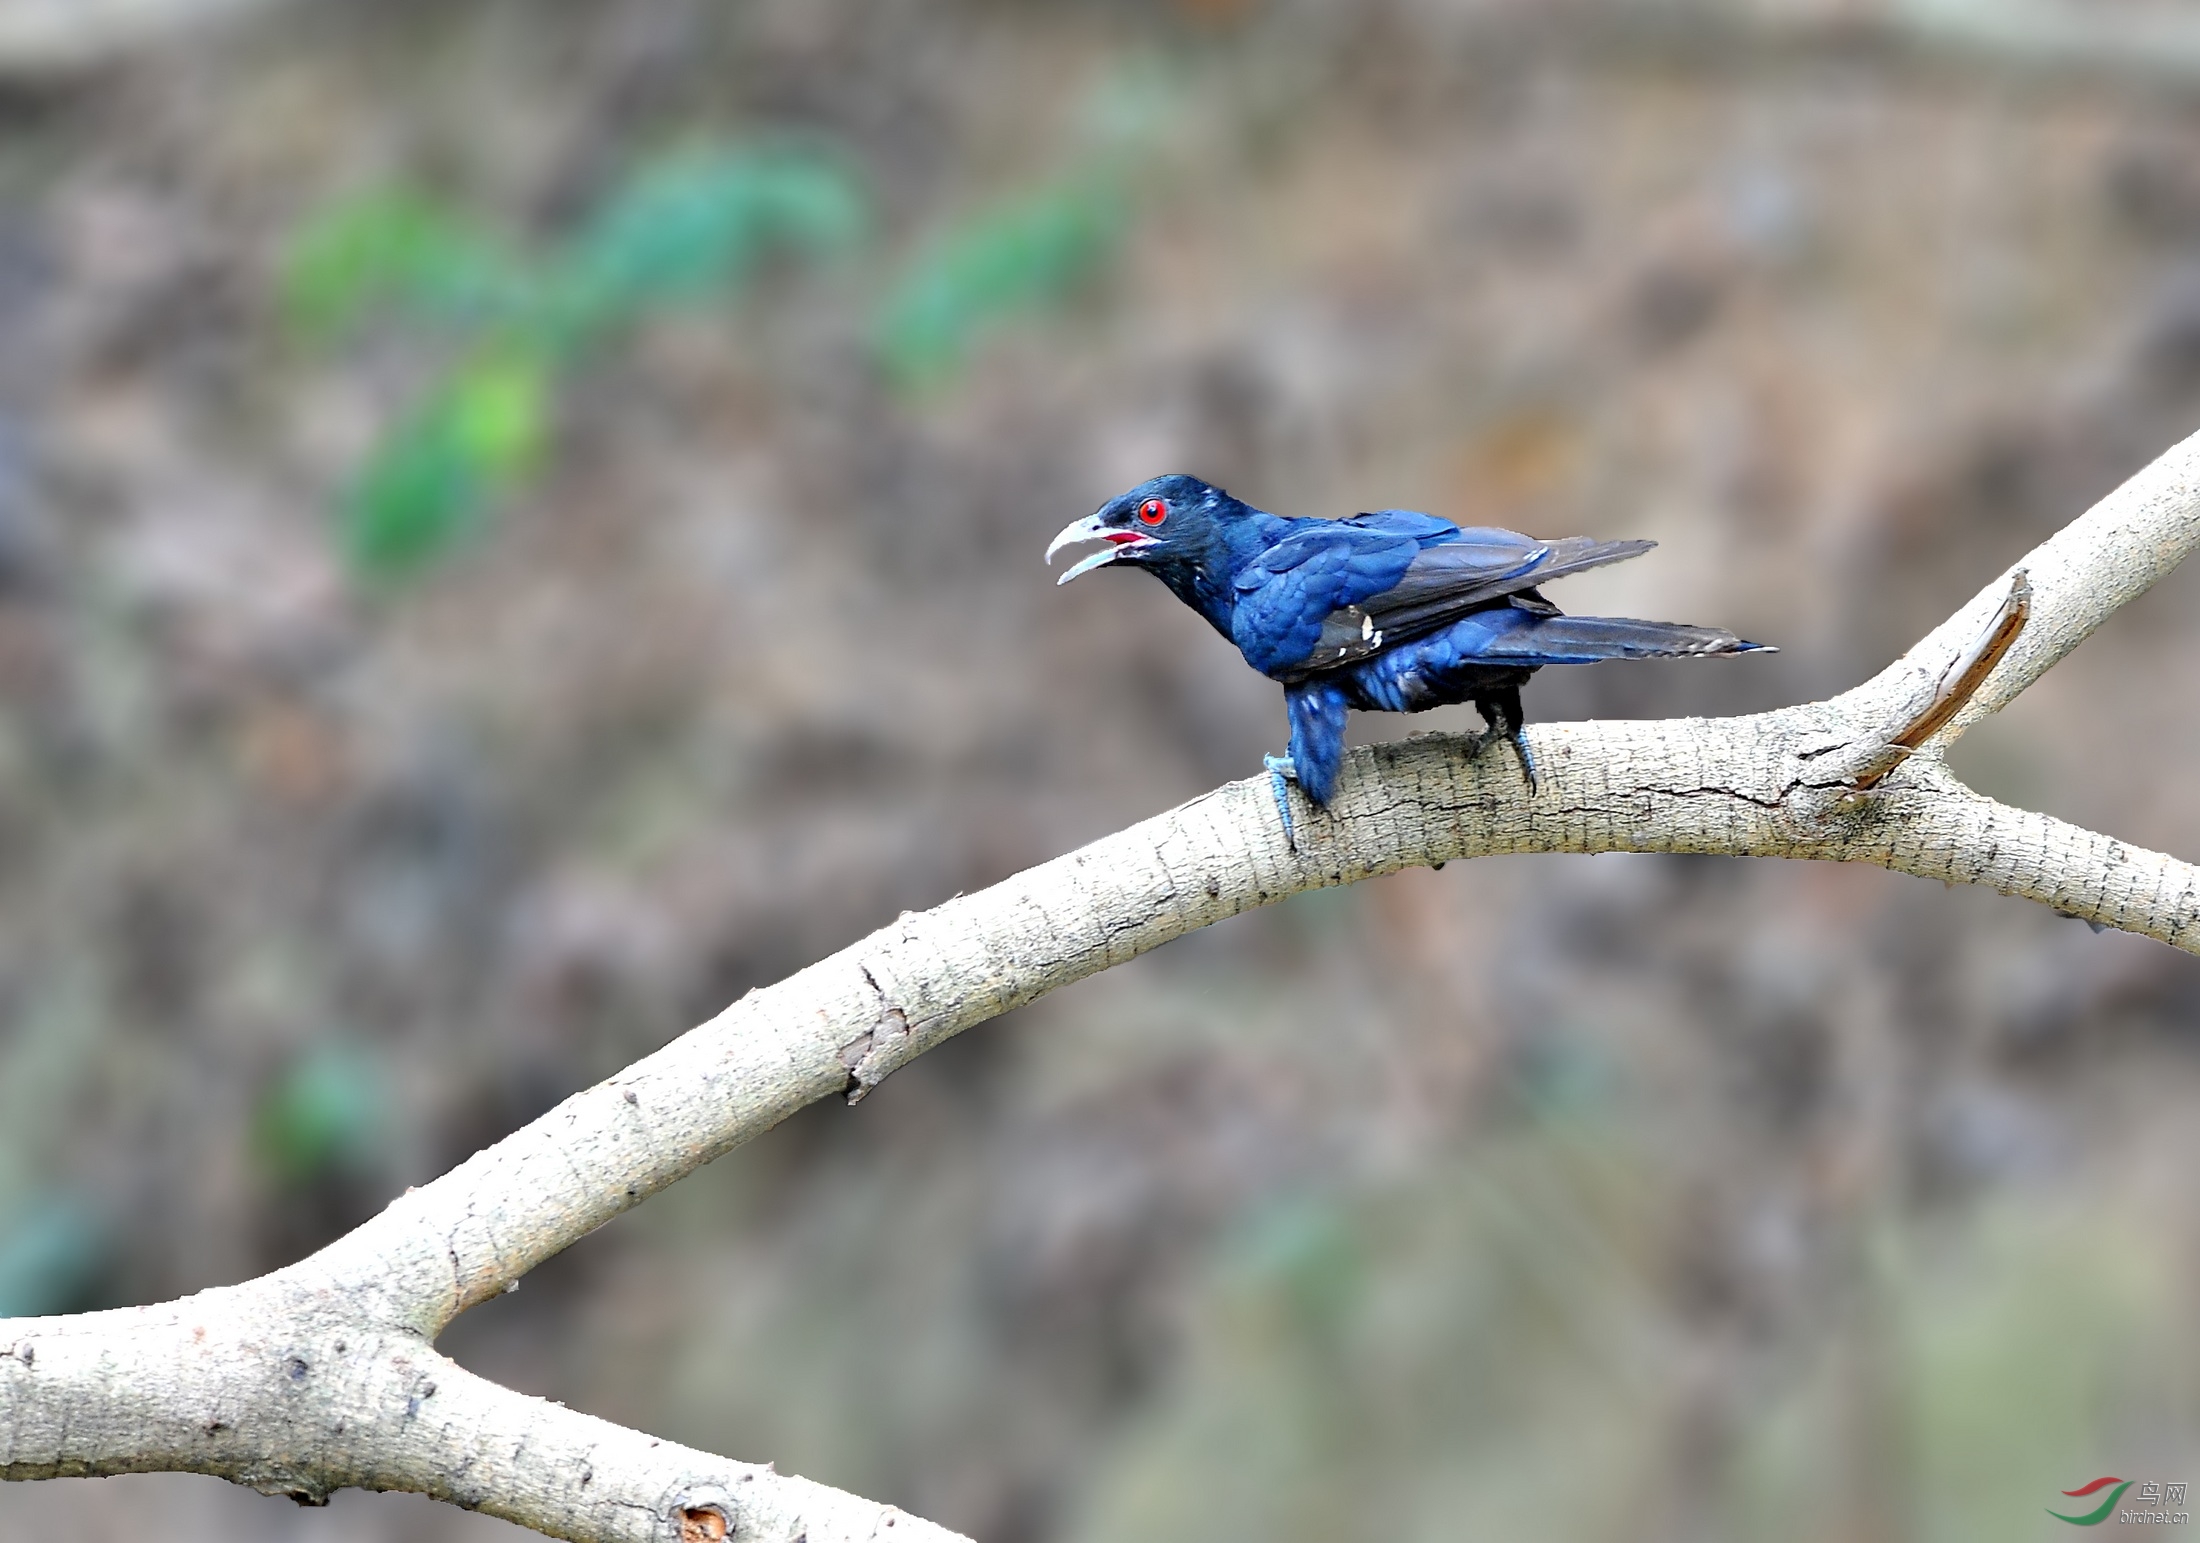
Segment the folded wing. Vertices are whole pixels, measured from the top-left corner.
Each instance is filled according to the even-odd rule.
[[[1529,592],[1543,582],[1638,555],[1655,545],[1648,541],[1602,541],[1581,536],[1542,542],[1509,529],[1460,527],[1414,511],[1383,510],[1341,521],[1307,521],[1239,573],[1232,633],[1249,662],[1278,679],[1292,680],[1353,663],[1395,643],[1437,630],[1466,615],[1517,595],[1521,607],[1547,613],[1556,609]]]
[[[1239,571],[1233,582],[1236,593],[1231,626],[1232,637],[1249,663],[1275,678],[1288,680],[1370,652],[1375,629],[1358,608],[1360,602],[1387,590],[1399,581],[1421,550],[1411,535],[1334,521],[1307,521]],[[1328,641],[1336,633],[1344,643]]]
[[[1639,556],[1656,544],[1646,540],[1603,541],[1577,536],[1539,543],[1509,530],[1477,529],[1461,531],[1459,539],[1424,548],[1388,590],[1364,603],[1376,627],[1398,640],[1435,630],[1499,598],[1519,594],[1557,578]]]

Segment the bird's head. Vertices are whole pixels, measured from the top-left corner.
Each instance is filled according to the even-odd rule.
[[[1075,562],[1056,582],[1060,585],[1101,566],[1122,563],[1149,568],[1166,578],[1212,567],[1228,569],[1229,526],[1236,517],[1256,514],[1224,491],[1189,475],[1171,474],[1149,480],[1116,497],[1091,516],[1066,526],[1053,540],[1045,554],[1049,563],[1065,547],[1100,541],[1104,545]]]

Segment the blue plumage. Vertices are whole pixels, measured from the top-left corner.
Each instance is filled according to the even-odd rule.
[[[1763,652],[1724,629],[1628,619],[1566,616],[1542,596],[1537,586],[1554,578],[1639,555],[1654,543],[1576,537],[1545,541],[1498,528],[1464,528],[1420,512],[1388,509],[1341,520],[1288,520],[1258,510],[1195,478],[1172,474],[1141,484],[1058,534],[1047,556],[1077,541],[1107,543],[1063,574],[1062,583],[1101,565],[1128,564],[1149,570],[1240,649],[1249,664],[1284,684],[1291,731],[1288,758],[1270,758],[1288,825],[1280,776],[1294,776],[1319,807],[1329,803],[1342,760],[1347,710],[1409,712],[1472,701],[1489,725],[1476,749],[1500,737],[1512,742],[1533,791],[1534,773],[1521,732],[1520,687],[1538,667],[1608,659]]]

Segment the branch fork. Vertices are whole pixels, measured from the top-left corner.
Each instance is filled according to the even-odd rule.
[[[1883,744],[1848,781],[1856,792],[1868,792],[1945,727],[1966,707],[2018,638],[2030,614],[2032,591],[2027,573],[2020,567],[2011,576],[2008,591],[2000,606],[1970,644],[1940,672],[1923,701],[1900,725],[1884,735]]]

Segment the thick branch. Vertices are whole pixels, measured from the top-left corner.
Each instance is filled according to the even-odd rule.
[[[346,1486],[417,1491],[566,1538],[660,1543],[695,1538],[945,1541],[954,1535],[898,1511],[805,1481],[661,1441],[492,1384],[448,1360],[410,1333],[365,1329],[343,1296],[302,1292],[271,1277],[154,1307],[0,1324],[0,1476],[16,1479],[177,1470],[205,1472],[314,1505]]]
[[[2004,704],[2200,543],[2200,437],[2196,435],[2022,560],[2030,595],[2006,572],[1891,667],[1843,696],[1749,718],[1545,724],[1531,731],[1542,785],[1531,798],[1509,757],[1471,758],[1465,739],[1433,736],[1354,751],[1331,814],[1301,818],[1296,847],[1286,839],[1265,780],[1238,782],[979,893],[909,916],[728,1010],[415,1192],[319,1255],[262,1280],[154,1309],[12,1324],[0,1342],[0,1477],[186,1468],[313,1496],[342,1485],[420,1489],[570,1539],[675,1538],[700,1495],[744,1537],[940,1536],[921,1522],[822,1488],[667,1445],[480,1383],[428,1348],[442,1326],[604,1222],[810,1102],[838,1092],[858,1098],[900,1065],[963,1029],[1208,924],[1296,893],[1404,868],[1500,852],[1678,851],[1868,862],[1927,877],[1985,885],[2200,953],[2200,869],[1982,796],[1957,782],[1935,752],[1976,718]]]

